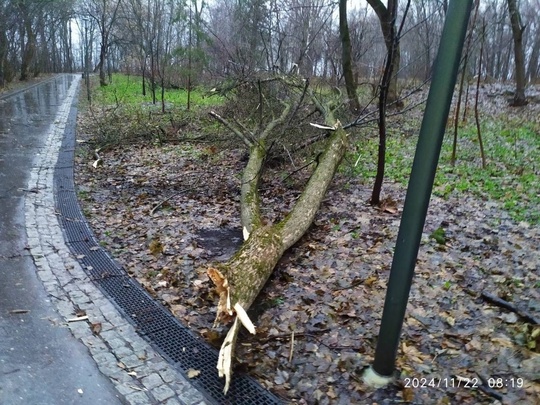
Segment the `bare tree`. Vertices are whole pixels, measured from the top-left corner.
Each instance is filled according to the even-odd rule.
[[[437,44],[440,37],[443,24],[444,14],[444,4],[427,0],[419,0],[412,3],[408,18],[407,29],[411,31],[400,43],[401,47],[407,49],[407,60],[400,60],[403,73],[415,78],[423,80],[428,80],[431,75],[432,64],[434,60],[436,48],[434,44]]]
[[[459,85],[458,96],[455,108],[454,121],[453,146],[452,147],[451,164],[453,168],[456,162],[457,154],[458,133],[460,112],[465,82],[467,76],[469,59],[472,53],[472,39],[477,20],[480,2],[479,0],[475,0],[473,16],[469,23],[468,34],[465,41],[464,50],[464,56],[462,61],[461,76]]]
[[[523,33],[525,29],[521,22],[521,17],[516,0],[508,0],[508,7],[512,30],[513,35],[514,51],[515,75],[516,90],[511,105],[516,106],[522,106],[527,104],[525,93],[526,82],[525,67],[525,55],[523,47]]]
[[[526,75],[529,83],[536,82],[540,77],[540,19],[538,16],[538,10],[540,7],[540,0],[532,0],[525,2],[522,6],[522,16],[526,22],[528,33],[526,37],[527,42],[524,45],[525,52],[529,57],[527,68],[527,73]]]
[[[347,0],[340,0],[339,5],[339,22],[342,50],[342,59],[343,73],[350,107],[353,112],[357,112],[361,109],[356,91],[356,84],[354,80],[352,61],[352,50],[348,24],[347,19]]]
[[[107,86],[105,68],[106,70],[107,57],[112,38],[111,36],[114,26],[117,21],[118,13],[122,0],[87,0],[83,6],[83,14],[93,19],[98,26],[100,35],[99,54],[99,61],[96,70],[99,70],[100,86]]]
[[[398,73],[400,65],[400,54],[399,39],[396,35],[396,26],[395,28],[397,14],[398,0],[388,0],[388,6],[384,5],[381,0],[366,0],[370,5],[378,16],[389,58],[391,58],[392,70],[395,73],[391,76],[388,89],[387,102],[389,103],[393,103],[397,101],[399,97],[398,84]]]
[[[381,201],[380,197],[385,173],[386,153],[386,140],[387,136],[386,123],[386,109],[389,101],[387,97],[390,97],[394,79],[398,76],[393,72],[396,68],[394,56],[398,46],[398,42],[397,38],[400,36],[403,26],[404,21],[410,5],[410,0],[408,0],[405,13],[400,27],[397,32],[394,24],[397,14],[397,1],[390,9],[392,14],[386,18],[392,21],[390,28],[389,36],[394,39],[390,44],[381,82],[379,96],[379,116],[378,120],[379,136],[377,167],[377,171],[371,198],[369,204],[376,205],[380,205]]]
[[[331,23],[331,19],[334,11],[334,5],[322,0],[294,0],[287,3],[288,17],[287,23],[284,27],[285,31],[290,39],[288,50],[290,53],[291,62],[295,63],[303,76],[316,76],[319,69],[319,65],[322,58],[322,34],[325,28]]]
[[[13,68],[10,64],[8,59],[11,40],[10,42],[9,34],[14,31],[12,28],[15,24],[13,17],[14,13],[11,4],[8,2],[0,2],[0,86],[4,87],[6,83],[11,81],[14,75]]]
[[[144,8],[141,0],[127,0],[122,3],[122,14],[119,20],[120,29],[126,33],[124,40],[124,46],[129,53],[134,59],[138,61],[139,67],[137,73],[141,76],[142,94],[146,97],[146,88],[147,68],[149,33],[149,17],[147,12],[147,8]]]
[[[266,45],[270,42],[267,37],[268,31],[268,21],[270,17],[267,0],[248,0],[250,1],[233,2],[227,1],[217,2],[213,5],[210,24],[213,36],[217,39],[215,44],[222,56],[221,66],[217,68],[223,72],[232,73],[237,76],[251,77],[255,71],[266,67],[268,49]],[[228,21],[228,24],[223,24],[223,21]]]
[[[39,15],[36,11],[36,4],[30,0],[23,0],[16,3],[19,10],[22,22],[20,34],[21,46],[21,54],[20,77],[21,81],[27,80],[30,67],[35,58],[36,48],[36,38],[34,22],[34,16]]]

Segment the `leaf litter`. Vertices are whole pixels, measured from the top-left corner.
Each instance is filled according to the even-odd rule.
[[[285,254],[250,312],[258,334],[241,333],[236,372],[248,372],[264,386],[290,403],[313,404],[387,403],[403,402],[449,404],[540,403],[540,326],[483,299],[482,292],[487,292],[538,318],[540,310],[539,248],[540,229],[523,222],[517,224],[495,201],[483,200],[464,194],[453,194],[445,200],[433,196],[424,230],[399,347],[396,367],[400,374],[395,383],[376,391],[366,387],[361,378],[362,370],[372,363],[396,237],[405,193],[403,186],[387,182],[384,189],[387,203],[377,210],[367,205],[371,190],[371,182],[339,173],[309,232]],[[104,165],[92,168],[92,158],[80,152],[76,158],[76,181],[82,208],[100,243],[157,299],[167,306],[175,316],[217,348],[221,343],[224,331],[212,329],[217,299],[205,270],[214,261],[226,261],[242,241],[239,213],[239,175],[245,163],[244,152],[183,144],[161,147],[137,144],[100,151]],[[308,175],[298,174],[282,183],[287,168],[270,168],[262,183],[263,217],[274,222],[290,209]],[[515,386],[487,388],[487,381],[512,381]],[[458,378],[470,379],[478,388],[465,388]],[[412,380],[425,383],[420,389],[406,384]]]

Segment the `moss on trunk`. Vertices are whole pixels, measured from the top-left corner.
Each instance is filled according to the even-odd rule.
[[[234,317],[238,315],[233,309],[237,303],[245,310],[249,308],[266,283],[284,252],[302,237],[313,221],[322,201],[346,150],[348,137],[339,124],[329,140],[326,148],[319,160],[318,165],[292,211],[280,222],[272,225],[262,226],[260,218],[260,201],[258,184],[264,158],[261,152],[265,149],[255,146],[251,148],[251,155],[243,177],[249,184],[242,184],[242,225],[250,231],[249,237],[226,264],[217,264],[215,268],[210,269],[209,273],[217,287],[220,297],[216,319],[216,323],[235,321],[224,342],[220,353],[218,367],[220,375],[226,378],[225,393],[228,389],[231,377],[231,364],[240,324]]]

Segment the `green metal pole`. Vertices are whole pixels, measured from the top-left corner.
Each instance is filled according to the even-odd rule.
[[[406,197],[392,264],[374,362],[372,368],[379,376],[391,376],[394,370],[400,335],[406,309],[416,261],[438,161],[456,80],[461,55],[472,4],[472,0],[452,0],[449,5],[444,26],[422,123]]]

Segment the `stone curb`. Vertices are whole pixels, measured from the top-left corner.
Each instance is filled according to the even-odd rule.
[[[80,76],[75,75],[64,102],[59,108],[55,119],[48,132],[44,148],[34,163],[28,184],[28,191],[25,198],[25,216],[29,250],[37,267],[37,273],[61,318],[50,320],[60,327],[68,327],[74,336],[86,346],[101,372],[110,379],[126,403],[136,405],[142,404],[193,405],[207,404],[202,394],[143,339],[88,277],[65,243],[63,231],[56,213],[54,190],[54,171],[73,101],[77,94]],[[88,317],[77,321],[73,320],[83,315]]]

